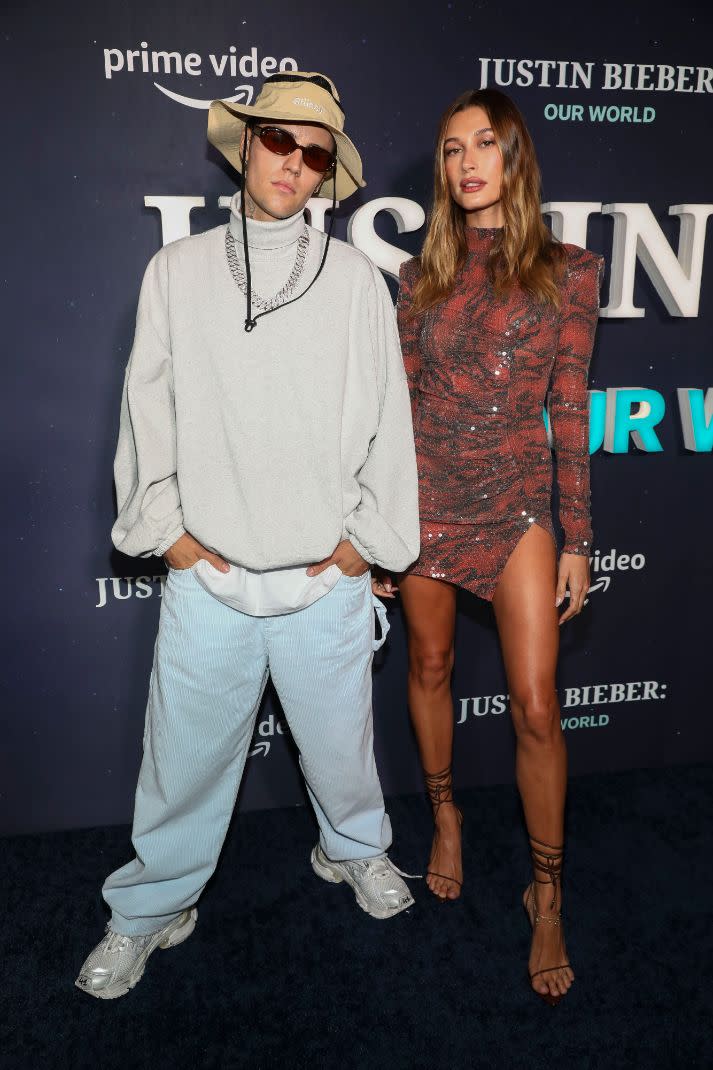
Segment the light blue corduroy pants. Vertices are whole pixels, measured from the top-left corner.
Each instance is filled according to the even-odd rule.
[[[381,644],[388,628],[383,605],[372,597],[369,573],[357,578],[343,576],[329,593],[304,610],[280,616],[252,617],[227,606],[205,592],[190,571],[171,571],[165,587],[147,705],[143,760],[137,787],[132,841],[137,857],[108,877],[102,892],[112,911],[112,929],[127,935],[142,935],[162,927],[197,900],[216,866],[233,810],[265,684],[270,673],[300,755],[300,763],[319,824],[321,846],[335,860],[371,857],[386,851],[392,836],[374,760],[371,699],[373,650]],[[383,637],[375,641],[374,606],[379,616]]]

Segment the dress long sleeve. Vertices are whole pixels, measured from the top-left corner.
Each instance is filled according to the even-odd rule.
[[[161,250],[147,266],[140,294],[134,342],[126,371],[121,406],[119,434],[114,466],[118,516],[112,530],[112,539],[117,549],[131,556],[147,556],[164,553],[185,531],[177,478],[176,424],[168,310],[168,274],[165,254]]]
[[[379,409],[377,430],[371,441],[366,459],[357,476],[362,499],[345,520],[345,528],[352,543],[366,561],[397,572],[403,571],[419,554],[418,484],[415,451],[408,389],[392,300],[382,276],[372,264],[373,285],[368,294],[369,328]]]
[[[401,268],[399,279],[400,283],[397,302],[397,315],[398,329],[409,391],[413,418],[415,419],[418,402],[418,390],[422,368],[422,359],[420,345],[420,338],[422,327],[422,317],[412,314],[412,297],[414,280],[413,261],[407,261]]]
[[[560,501],[560,519],[565,539],[563,552],[586,555],[591,554],[592,536],[590,514],[588,372],[599,311],[599,295],[604,263],[602,258],[586,251],[569,247],[572,251],[566,280],[563,287],[559,337],[551,381],[550,415],[557,463],[557,477]]]

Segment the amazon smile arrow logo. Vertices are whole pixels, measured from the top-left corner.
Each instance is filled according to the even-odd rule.
[[[208,109],[215,97],[211,97],[206,99],[194,98],[176,93],[162,86],[158,82],[153,82],[154,86],[162,93],[171,99],[185,106],[200,109]],[[221,97],[220,99],[230,102],[239,102],[249,105],[252,100],[254,92],[253,86],[245,84],[235,87],[235,94],[228,97]]]
[[[269,753],[271,745],[270,741],[263,740],[255,744],[255,746],[249,751],[249,757],[257,756],[259,754],[265,757]]]

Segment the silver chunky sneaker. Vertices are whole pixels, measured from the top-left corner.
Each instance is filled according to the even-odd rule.
[[[131,937],[114,932],[107,926],[107,934],[86,959],[74,984],[92,996],[103,999],[113,999],[124,995],[138,983],[142,976],[149,956],[159,947],[164,949],[178,945],[188,938],[194,930],[197,916],[197,909],[192,907],[158,931],[144,936]]]
[[[371,916],[380,919],[389,918],[412,906],[415,902],[402,878],[401,871],[393,864],[385,853],[375,857],[344,861],[331,861],[319,846],[313,848],[311,855],[311,864],[315,873],[324,880],[334,883],[347,882],[354,891],[358,905]]]

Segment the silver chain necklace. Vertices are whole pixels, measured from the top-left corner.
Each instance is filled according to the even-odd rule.
[[[286,282],[280,290],[271,299],[265,299],[261,297],[252,290],[251,297],[252,303],[263,311],[270,311],[280,306],[293,292],[303,272],[310,239],[308,228],[306,226],[297,243],[297,252],[294,266]],[[244,269],[239,260],[236,250],[236,240],[227,226],[225,237],[226,255],[230,271],[241,292],[247,297],[247,283]]]

